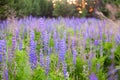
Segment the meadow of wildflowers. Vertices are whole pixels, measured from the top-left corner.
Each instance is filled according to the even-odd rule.
[[[119,27],[115,30],[114,28],[110,28],[111,24],[108,24],[106,20],[100,20],[92,18],[89,19],[85,18],[62,18],[60,17],[56,19],[57,18],[48,19],[50,18],[39,18],[31,17],[32,16],[23,19],[20,19],[6,20],[0,23],[0,80],[120,80],[120,36]]]

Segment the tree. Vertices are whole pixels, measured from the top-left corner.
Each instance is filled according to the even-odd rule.
[[[0,18],[1,20],[6,18],[7,16],[6,12],[8,11],[8,6],[7,6],[9,2],[9,0],[0,0]]]
[[[65,17],[74,15],[75,10],[75,6],[71,4],[70,4],[65,0],[61,0],[63,1],[56,1],[55,3],[56,5],[53,12],[53,16],[61,16]]]

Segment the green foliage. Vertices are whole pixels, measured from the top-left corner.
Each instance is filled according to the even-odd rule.
[[[35,16],[46,16],[51,13],[52,9],[52,6],[51,1],[45,0],[33,0],[32,9],[32,15]]]
[[[8,14],[5,13],[8,13],[8,6],[7,6],[10,1],[8,0],[0,0],[0,19],[5,19],[6,18]]]
[[[117,47],[115,51],[115,63],[116,65],[120,65],[119,61],[120,63],[120,45],[118,46]]]
[[[77,57],[76,61],[76,65],[74,69],[73,67],[71,74],[70,72],[70,78],[74,80],[81,80],[79,79],[83,80],[87,80],[87,77],[85,77],[89,75],[84,73],[84,69],[83,66],[87,66],[85,62],[84,63],[84,59],[83,61],[80,57]]]
[[[74,12],[75,12],[75,8],[74,7],[76,6],[68,4],[66,0],[62,0],[61,2],[57,1],[56,1],[55,5],[56,3],[55,9],[54,7],[53,15],[58,17],[59,16],[68,17],[69,16],[73,16]]]
[[[88,14],[86,8],[81,11],[83,11],[81,15],[81,17],[84,17]]]
[[[39,66],[37,66],[37,67],[34,71],[32,75],[32,79],[30,80],[45,80],[46,78],[45,72],[44,69]]]
[[[27,79],[31,80],[31,69],[29,63],[29,59],[27,53],[24,51],[18,51],[17,49],[15,56],[15,58],[13,59],[11,64],[7,64],[10,66],[8,66],[8,70],[11,71],[7,74],[9,74],[9,80],[27,80]]]
[[[120,5],[120,0],[102,0],[102,3],[105,4],[110,3],[111,5],[111,3],[116,5]]]

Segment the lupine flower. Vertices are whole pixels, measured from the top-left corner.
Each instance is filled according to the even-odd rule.
[[[19,46],[19,50],[22,50],[22,41],[20,41]]]
[[[46,58],[46,75],[48,75],[50,68],[50,57],[48,55]]]
[[[2,59],[5,63],[6,59],[6,53],[5,55],[6,51],[6,41],[4,40],[0,40],[0,58],[1,58],[0,62],[2,62]],[[4,61],[3,59],[4,56]]]
[[[91,73],[89,77],[89,80],[98,80],[97,76],[93,73]]]
[[[58,45],[59,47],[59,45],[57,33],[55,30],[53,34],[54,44],[55,44],[54,47],[56,51],[57,53],[59,48]]]
[[[36,67],[37,63],[37,55],[35,53],[36,47],[36,43],[34,41],[34,32],[33,30],[30,34],[30,54],[29,52],[30,61],[32,69],[34,69]]]
[[[99,40],[94,40],[94,45],[97,46],[100,44]]]
[[[43,31],[41,37],[43,42],[44,52],[45,53],[47,54],[48,52],[48,46],[49,40],[49,36],[47,32],[48,31],[44,31],[44,33]]]
[[[43,67],[44,67],[44,57],[41,49],[40,54],[40,66]]]
[[[94,53],[90,53],[89,55],[88,64],[89,69],[91,69],[91,66],[93,57],[95,57],[95,54]]]
[[[4,77],[5,79],[3,80],[9,80],[8,70],[6,68],[4,72]]]
[[[74,49],[76,45],[75,43],[75,39],[73,39],[72,42],[72,49]]]
[[[2,62],[2,53],[3,51],[2,40],[0,40],[0,62]]]
[[[59,49],[59,43],[58,39],[56,39],[54,40],[55,46],[54,46],[57,53]]]
[[[16,37],[14,35],[12,38],[12,55],[15,50],[16,46]]]
[[[76,64],[76,59],[77,53],[75,49],[73,49],[73,62],[75,66]]]
[[[64,61],[62,64],[63,64],[63,70],[64,78],[67,78],[67,65]]]
[[[52,47],[50,48],[48,48],[48,55],[50,55],[52,51]]]
[[[108,80],[117,80],[118,78],[118,74],[115,73],[117,73],[119,69],[115,69],[115,68],[114,64],[111,64],[109,68],[108,75]]]
[[[34,53],[30,53],[29,55],[30,59],[31,67],[33,69],[36,67],[37,63],[37,57]]]
[[[66,48],[66,44],[64,39],[62,39],[59,43],[59,57],[60,61],[64,61],[65,59]]]
[[[2,62],[2,54],[0,54],[0,62]]]
[[[16,29],[16,39],[20,38],[19,37],[19,31],[20,30]]]
[[[115,37],[116,44],[120,44],[120,35],[118,33]]]
[[[27,33],[27,28],[25,27],[22,34],[22,39],[24,39],[25,35],[26,31]]]

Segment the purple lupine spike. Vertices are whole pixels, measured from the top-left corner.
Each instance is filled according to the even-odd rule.
[[[4,80],[8,80],[8,73],[5,65],[4,67],[5,64],[6,66],[6,41],[4,40],[0,40],[0,62],[4,62],[3,63],[3,76]]]
[[[118,34],[116,34],[115,38],[116,44],[120,44],[120,35]]]
[[[94,40],[94,45],[97,46],[100,44],[99,40]]]
[[[75,38],[73,38],[72,43],[72,49],[74,49],[76,45],[75,40]]]
[[[20,39],[19,48],[20,52],[22,49],[22,41]]]
[[[53,37],[55,40],[57,38],[57,34],[56,30],[54,30]]]
[[[62,64],[63,66],[63,70],[64,78],[67,78],[67,65],[64,61]]]
[[[94,56],[95,58],[95,54],[94,53],[90,53],[89,56],[88,65],[89,69],[91,69],[92,59]]]
[[[0,56],[1,56],[1,61],[3,60],[5,62],[6,61],[6,41],[5,40],[0,40]],[[4,59],[4,60],[3,59]]]
[[[36,47],[36,43],[34,41],[34,31],[31,31],[30,36],[30,51],[29,55],[31,67],[32,69],[36,68],[37,62],[37,55],[35,53]]]
[[[98,80],[97,76],[93,73],[91,73],[89,77],[89,80]]]
[[[44,57],[41,49],[40,52],[40,66],[43,67],[44,67]]]
[[[16,41],[19,37],[19,31],[20,30],[16,29]]]
[[[59,46],[59,57],[60,61],[64,61],[65,59],[66,48],[66,44],[64,39],[62,39],[61,41],[60,39]]]
[[[55,46],[54,44],[54,47],[56,51],[57,53],[59,48],[58,47],[59,45],[57,33],[54,29],[53,37]]]
[[[52,51],[52,47],[50,48],[48,48],[48,55],[50,55]]]
[[[109,68],[108,75],[108,80],[114,80],[115,78],[115,73],[117,70],[117,68],[116,70],[114,64],[111,64]]]
[[[48,52],[48,46],[49,40],[49,36],[47,32],[48,31],[44,31],[44,33],[43,31],[41,37],[43,42],[44,52],[46,55]]]
[[[45,68],[46,72],[46,75],[48,75],[50,68],[50,57],[48,55],[46,58],[46,70]]]
[[[29,54],[31,66],[32,70],[33,69],[36,67],[37,63],[37,58],[36,54],[32,53]]]
[[[4,75],[4,80],[9,80],[8,70],[6,69],[5,68]]]
[[[55,46],[54,46],[57,53],[59,49],[59,44],[58,39],[56,39],[54,40]]]
[[[27,28],[25,27],[22,34],[22,39],[24,39],[25,35],[26,31],[27,33]]]
[[[2,62],[2,54],[0,52],[0,62]]]
[[[30,34],[30,39],[34,39],[35,38],[34,31],[31,31]]]
[[[14,53],[16,46],[16,37],[14,35],[12,38],[12,55]]]
[[[3,51],[2,40],[0,40],[0,62],[2,62],[2,57],[3,57],[2,53]]]
[[[6,46],[6,42],[7,41],[3,40],[3,52],[4,62],[6,62],[6,49],[7,51]]]
[[[76,60],[77,52],[74,48],[73,51],[73,62],[75,66],[76,64]]]

